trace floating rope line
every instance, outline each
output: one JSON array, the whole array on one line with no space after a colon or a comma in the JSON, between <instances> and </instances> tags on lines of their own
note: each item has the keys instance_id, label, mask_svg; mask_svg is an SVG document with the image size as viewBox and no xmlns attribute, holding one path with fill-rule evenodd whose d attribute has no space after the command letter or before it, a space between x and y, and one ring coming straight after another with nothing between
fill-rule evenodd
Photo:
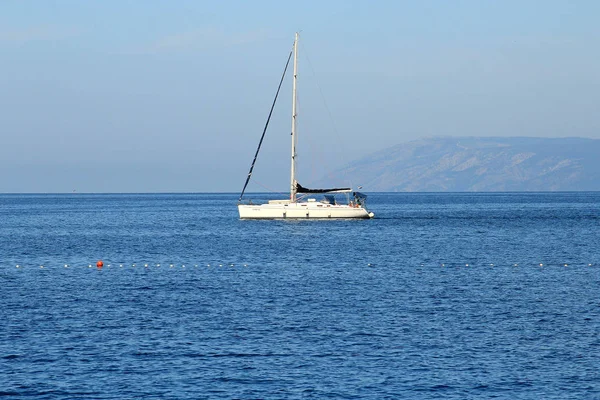
<instances>
[{"instance_id":1,"label":"floating rope line","mask_svg":"<svg viewBox=\"0 0 600 400\"><path fill-rule=\"evenodd\" d=\"M568 262L538 262L516 263L512 262L508 263L497 263L483 262L479 263L465 262L432 262L430 261L413 264L418 267L433 267L472 268L493 267L494 269L504 267L540 267L544 268L561 267L594 267L600 265L600 263ZM196 268L203 265L209 268L214 266L223 267L249 267L248 263L228 261L230 262L205 263L191 262L178 264L174 263L163 264L159 263L122 263L114 264L114 267L124 268L125 267L135 268L142 265L147 269L155 268L160 269L162 265L167 265L171 268L183 269L187 269L193 265ZM30 268L45 269L67 268L68 269L85 268L92 269L90 268L104 269L111 268L113 264L108 264L100 266L94 264L76 263L67 263L54 265L33 263L29 265L23 264L13 264L18 269ZM365 262L366 267L372 267L384 265L394 265L388 262L372 263ZM401 266L406 266L411 265L411 263L402 263ZM355 265L361 265L360 262Z\"/></svg>"}]
</instances>

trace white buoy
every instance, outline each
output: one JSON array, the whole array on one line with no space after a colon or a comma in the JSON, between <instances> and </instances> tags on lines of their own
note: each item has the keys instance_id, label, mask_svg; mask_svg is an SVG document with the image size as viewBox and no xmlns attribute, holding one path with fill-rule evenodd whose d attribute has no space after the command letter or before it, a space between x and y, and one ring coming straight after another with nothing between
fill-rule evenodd
<instances>
[{"instance_id":1,"label":"white buoy","mask_svg":"<svg viewBox=\"0 0 600 400\"><path fill-rule=\"evenodd\" d=\"M492 263L490 263L490 266L494 266L494 264Z\"/></svg>"},{"instance_id":2,"label":"white buoy","mask_svg":"<svg viewBox=\"0 0 600 400\"><path fill-rule=\"evenodd\" d=\"M182 268L185 268L185 265L182 265Z\"/></svg>"},{"instance_id":3,"label":"white buoy","mask_svg":"<svg viewBox=\"0 0 600 400\"><path fill-rule=\"evenodd\" d=\"M233 263L229 265L232 267L235 265Z\"/></svg>"},{"instance_id":4,"label":"white buoy","mask_svg":"<svg viewBox=\"0 0 600 400\"><path fill-rule=\"evenodd\" d=\"M465 264L466 267L470 266L468 265L470 264Z\"/></svg>"},{"instance_id":5,"label":"white buoy","mask_svg":"<svg viewBox=\"0 0 600 400\"><path fill-rule=\"evenodd\" d=\"M20 268L20 265L16 265L16 268Z\"/></svg>"},{"instance_id":6,"label":"white buoy","mask_svg":"<svg viewBox=\"0 0 600 400\"><path fill-rule=\"evenodd\" d=\"M89 268L91 268L92 267L91 263L88 267Z\"/></svg>"},{"instance_id":7,"label":"white buoy","mask_svg":"<svg viewBox=\"0 0 600 400\"><path fill-rule=\"evenodd\" d=\"M517 264L516 262L514 265L515 267L519 265Z\"/></svg>"},{"instance_id":8,"label":"white buoy","mask_svg":"<svg viewBox=\"0 0 600 400\"><path fill-rule=\"evenodd\" d=\"M43 264L42 266L41 264L40 268L44 268Z\"/></svg>"},{"instance_id":9,"label":"white buoy","mask_svg":"<svg viewBox=\"0 0 600 400\"><path fill-rule=\"evenodd\" d=\"M588 266L592 266L592 264L588 264Z\"/></svg>"},{"instance_id":10,"label":"white buoy","mask_svg":"<svg viewBox=\"0 0 600 400\"><path fill-rule=\"evenodd\" d=\"M210 264L207 264L207 267L210 267Z\"/></svg>"},{"instance_id":11,"label":"white buoy","mask_svg":"<svg viewBox=\"0 0 600 400\"><path fill-rule=\"evenodd\" d=\"M148 267L148 264L143 265L146 267Z\"/></svg>"},{"instance_id":12,"label":"white buoy","mask_svg":"<svg viewBox=\"0 0 600 400\"><path fill-rule=\"evenodd\" d=\"M245 267L247 267L247 264L242 265ZM590 263L590 265L591 265L591 264Z\"/></svg>"},{"instance_id":13,"label":"white buoy","mask_svg":"<svg viewBox=\"0 0 600 400\"><path fill-rule=\"evenodd\" d=\"M68 268L68 265L66 264L63 266L66 268Z\"/></svg>"},{"instance_id":14,"label":"white buoy","mask_svg":"<svg viewBox=\"0 0 600 400\"><path fill-rule=\"evenodd\" d=\"M120 264L120 267L123 267L123 264Z\"/></svg>"},{"instance_id":15,"label":"white buoy","mask_svg":"<svg viewBox=\"0 0 600 400\"><path fill-rule=\"evenodd\" d=\"M198 267L198 265L196 264L193 266Z\"/></svg>"},{"instance_id":16,"label":"white buoy","mask_svg":"<svg viewBox=\"0 0 600 400\"><path fill-rule=\"evenodd\" d=\"M133 265L132 263L132 267L135 267L136 266L135 262Z\"/></svg>"},{"instance_id":17,"label":"white buoy","mask_svg":"<svg viewBox=\"0 0 600 400\"><path fill-rule=\"evenodd\" d=\"M541 262L539 265L540 267L544 265L542 264Z\"/></svg>"}]
</instances>

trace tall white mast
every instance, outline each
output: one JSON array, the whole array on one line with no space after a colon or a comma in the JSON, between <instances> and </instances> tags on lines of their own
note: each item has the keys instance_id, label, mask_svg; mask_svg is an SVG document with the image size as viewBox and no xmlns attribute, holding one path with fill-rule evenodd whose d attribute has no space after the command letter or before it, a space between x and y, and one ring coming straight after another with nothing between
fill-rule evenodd
<instances>
[{"instance_id":1,"label":"tall white mast","mask_svg":"<svg viewBox=\"0 0 600 400\"><path fill-rule=\"evenodd\" d=\"M292 92L292 123L291 136L292 140L291 151L291 179L290 200L295 203L296 200L296 193L297 195L295 174L296 164L296 115L297 117L296 108L296 99L297 65L297 60L298 34L296 31L293 49L294 53L293 83Z\"/></svg>"}]
</instances>

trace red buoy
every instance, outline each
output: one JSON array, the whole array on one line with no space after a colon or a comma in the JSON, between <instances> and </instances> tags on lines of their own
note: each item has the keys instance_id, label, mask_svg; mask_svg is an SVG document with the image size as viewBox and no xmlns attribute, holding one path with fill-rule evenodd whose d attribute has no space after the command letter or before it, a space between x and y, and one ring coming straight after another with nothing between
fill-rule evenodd
<instances>
[{"instance_id":1,"label":"red buoy","mask_svg":"<svg viewBox=\"0 0 600 400\"><path fill-rule=\"evenodd\" d=\"M103 267L103 263L102 260L98 260L100 261L97 261L96 265L98 268L102 268Z\"/></svg>"}]
</instances>

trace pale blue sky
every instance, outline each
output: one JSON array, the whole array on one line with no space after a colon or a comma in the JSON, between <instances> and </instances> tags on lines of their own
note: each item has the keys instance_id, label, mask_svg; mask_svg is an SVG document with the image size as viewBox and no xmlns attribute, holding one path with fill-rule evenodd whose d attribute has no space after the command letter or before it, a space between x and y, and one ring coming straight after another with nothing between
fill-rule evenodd
<instances>
[{"instance_id":1,"label":"pale blue sky","mask_svg":"<svg viewBox=\"0 0 600 400\"><path fill-rule=\"evenodd\" d=\"M69 192L240 191L296 30L301 30L299 98L300 179L308 185L331 168L398 143L428 136L575 136L600 138L600 1L303 1L297 3L277 1L17 1L0 1L0 192ZM254 175L258 182L269 188L286 191L289 177L290 83L286 83ZM255 184L250 190L264 190Z\"/></svg>"}]
</instances>

